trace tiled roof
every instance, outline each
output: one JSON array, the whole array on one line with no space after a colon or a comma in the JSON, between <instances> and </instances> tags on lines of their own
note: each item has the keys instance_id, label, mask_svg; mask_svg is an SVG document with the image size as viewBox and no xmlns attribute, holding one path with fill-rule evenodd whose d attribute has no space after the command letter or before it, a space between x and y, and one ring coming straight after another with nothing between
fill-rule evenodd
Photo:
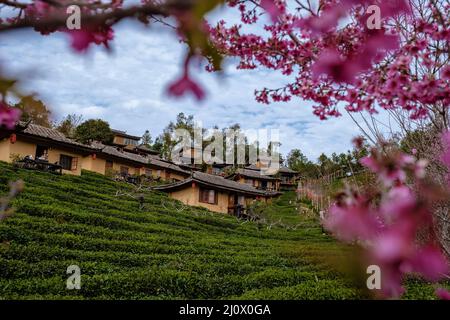
<instances>
[{"instance_id":1,"label":"tiled roof","mask_svg":"<svg viewBox=\"0 0 450 320\"><path fill-rule=\"evenodd\" d=\"M256 164L252 164L250 165L245 167L245 169L251 170L255 170L259 171L260 170L260 166L259 168Z\"/></svg>"},{"instance_id":2,"label":"tiled roof","mask_svg":"<svg viewBox=\"0 0 450 320\"><path fill-rule=\"evenodd\" d=\"M142 144L138 146L137 145L136 149L144 152L155 154L159 154L159 152L148 147L148 146Z\"/></svg>"},{"instance_id":3,"label":"tiled roof","mask_svg":"<svg viewBox=\"0 0 450 320\"><path fill-rule=\"evenodd\" d=\"M259 169L257 170L252 170L239 168L239 169L236 170L235 174L238 174L242 176L251 178L267 180L277 180L277 178L273 177L272 176L263 174L263 171Z\"/></svg>"},{"instance_id":4,"label":"tiled roof","mask_svg":"<svg viewBox=\"0 0 450 320\"><path fill-rule=\"evenodd\" d=\"M102 153L109 155L127 160L143 164L147 164L149 160L145 157L132 153L124 151L121 151L114 147L97 142L93 142L91 145L101 150Z\"/></svg>"},{"instance_id":5,"label":"tiled roof","mask_svg":"<svg viewBox=\"0 0 450 320\"><path fill-rule=\"evenodd\" d=\"M280 167L280 168L278 172L281 173L286 173L297 174L298 172L291 169L285 166L284 166Z\"/></svg>"},{"instance_id":6,"label":"tiled roof","mask_svg":"<svg viewBox=\"0 0 450 320\"><path fill-rule=\"evenodd\" d=\"M201 172L194 172L191 177L182 181L170 184L157 187L154 189L164 191L168 191L179 188L192 182L196 182L200 184L206 185L214 188L223 190L232 191L248 194L259 196L274 196L279 194L278 192L274 192L261 190L257 189L252 186L245 184L239 183L232 180L225 179L224 177L209 174Z\"/></svg>"},{"instance_id":7,"label":"tiled roof","mask_svg":"<svg viewBox=\"0 0 450 320\"><path fill-rule=\"evenodd\" d=\"M89 145L83 144L67 137L59 131L30 123L20 122L17 128L24 128L20 133L28 135L35 136L70 145L90 150L93 152L101 152L108 155L120 158L137 163L144 164L152 164L156 166L175 171L186 174L190 174L191 173L170 162L164 160L155 155L142 156L138 154L130 152L118 150L116 147L108 145L98 142L94 142Z\"/></svg>"},{"instance_id":8,"label":"tiled roof","mask_svg":"<svg viewBox=\"0 0 450 320\"><path fill-rule=\"evenodd\" d=\"M28 125L24 123L20 123L20 126L25 127L25 129L19 132L29 135L35 136L70 145L87 149L93 149L91 150L98 149L93 146L86 145L78 142L72 139L68 138L63 134L57 130L37 125L30 123Z\"/></svg>"},{"instance_id":9,"label":"tiled roof","mask_svg":"<svg viewBox=\"0 0 450 320\"><path fill-rule=\"evenodd\" d=\"M125 151L121 151L116 148L112 146L105 145L99 142L95 142L91 144L100 149L103 153L130 161L140 163L146 165L154 165L163 168L179 172L186 174L190 174L190 172L184 170L172 163L163 160L157 156L154 155L144 156L130 152Z\"/></svg>"},{"instance_id":10,"label":"tiled roof","mask_svg":"<svg viewBox=\"0 0 450 320\"><path fill-rule=\"evenodd\" d=\"M172 163L156 157L154 156L152 156L148 158L148 163L157 166L169 169L175 171L180 172L186 174L190 174L190 172L182 169L179 166Z\"/></svg>"},{"instance_id":11,"label":"tiled roof","mask_svg":"<svg viewBox=\"0 0 450 320\"><path fill-rule=\"evenodd\" d=\"M111 131L116 135L119 136L132 139L135 140L140 140L141 138L142 137L135 136L128 134L124 131L112 129Z\"/></svg>"},{"instance_id":12,"label":"tiled roof","mask_svg":"<svg viewBox=\"0 0 450 320\"><path fill-rule=\"evenodd\" d=\"M298 172L291 169L285 166L280 166L280 168L275 172L278 173L289 173L294 174L298 173ZM259 171L264 170L264 166L263 168L261 168L254 164L247 166L244 168L248 170Z\"/></svg>"}]
</instances>

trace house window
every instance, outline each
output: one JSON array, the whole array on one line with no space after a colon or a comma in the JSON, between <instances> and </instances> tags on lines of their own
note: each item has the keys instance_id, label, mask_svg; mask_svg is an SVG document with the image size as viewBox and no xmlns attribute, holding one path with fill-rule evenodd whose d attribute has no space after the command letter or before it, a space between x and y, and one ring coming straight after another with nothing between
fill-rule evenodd
<instances>
[{"instance_id":1,"label":"house window","mask_svg":"<svg viewBox=\"0 0 450 320\"><path fill-rule=\"evenodd\" d=\"M72 160L72 165L71 167L73 167L70 169L74 171L77 170L78 166L78 159L77 157L73 157Z\"/></svg>"},{"instance_id":2,"label":"house window","mask_svg":"<svg viewBox=\"0 0 450 320\"><path fill-rule=\"evenodd\" d=\"M156 177L159 177L157 178L161 177L161 170L157 170L156 175Z\"/></svg>"},{"instance_id":3,"label":"house window","mask_svg":"<svg viewBox=\"0 0 450 320\"><path fill-rule=\"evenodd\" d=\"M126 176L129 172L129 168L125 166L120 166L120 173L122 174L126 174Z\"/></svg>"},{"instance_id":4,"label":"house window","mask_svg":"<svg viewBox=\"0 0 450 320\"><path fill-rule=\"evenodd\" d=\"M64 170L70 170L72 171L77 170L78 164L78 158L73 157L65 155L60 155L60 159L59 163Z\"/></svg>"},{"instance_id":5,"label":"house window","mask_svg":"<svg viewBox=\"0 0 450 320\"><path fill-rule=\"evenodd\" d=\"M207 189L200 189L199 197L199 201L203 203L213 204L217 204L218 202L218 194L215 190Z\"/></svg>"},{"instance_id":6,"label":"house window","mask_svg":"<svg viewBox=\"0 0 450 320\"><path fill-rule=\"evenodd\" d=\"M244 207L245 203L245 197L243 196L238 196L238 203L239 205L243 205Z\"/></svg>"},{"instance_id":7,"label":"house window","mask_svg":"<svg viewBox=\"0 0 450 320\"><path fill-rule=\"evenodd\" d=\"M124 140L124 144L127 145L131 145L136 146L138 145L138 141L132 139L126 138Z\"/></svg>"},{"instance_id":8,"label":"house window","mask_svg":"<svg viewBox=\"0 0 450 320\"><path fill-rule=\"evenodd\" d=\"M145 176L150 177L152 176L152 169L150 169L146 168L145 171Z\"/></svg>"}]
</instances>

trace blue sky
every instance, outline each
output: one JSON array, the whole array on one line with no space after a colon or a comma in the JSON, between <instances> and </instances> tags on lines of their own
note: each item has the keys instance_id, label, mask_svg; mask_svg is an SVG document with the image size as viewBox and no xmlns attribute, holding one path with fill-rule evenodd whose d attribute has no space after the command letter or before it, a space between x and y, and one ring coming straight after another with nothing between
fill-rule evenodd
<instances>
[{"instance_id":1,"label":"blue sky","mask_svg":"<svg viewBox=\"0 0 450 320\"><path fill-rule=\"evenodd\" d=\"M113 128L127 131L131 134L140 135L148 128L154 138L180 112L191 114L207 128L217 125L223 127L239 122L244 129L280 129L281 153L286 154L293 148L299 148L311 159L317 158L320 153L341 152L351 148L351 138L359 133L358 128L347 116L322 122L312 114L311 104L298 99L285 103L276 103L268 106L257 103L254 98L254 90L266 87L278 87L286 83L287 79L279 73L262 69L250 71L236 70L232 60L226 63L224 77L208 73L200 68L195 76L208 92L206 101L199 103L190 98L177 99L169 98L165 93L166 85L178 76L185 48L180 44L172 33L161 27L145 28L133 22L124 22L115 28L115 39L112 43L112 52L108 52L101 47L94 46L86 55L74 54L70 49L66 35L58 33L43 37L32 31L24 31L2 34L0 38L0 64L4 70L22 79L21 88L27 92L35 92L51 109L56 120L69 113L83 114L84 118L101 118L107 120Z\"/></svg>"}]
</instances>

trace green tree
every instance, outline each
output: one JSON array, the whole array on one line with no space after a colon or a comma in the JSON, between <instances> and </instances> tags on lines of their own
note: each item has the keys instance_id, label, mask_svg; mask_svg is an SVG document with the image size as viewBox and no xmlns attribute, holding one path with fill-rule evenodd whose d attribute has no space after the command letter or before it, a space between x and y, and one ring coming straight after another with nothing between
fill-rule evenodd
<instances>
[{"instance_id":1,"label":"green tree","mask_svg":"<svg viewBox=\"0 0 450 320\"><path fill-rule=\"evenodd\" d=\"M141 143L146 146L148 147L152 147L152 143L153 143L151 135L149 131L150 130L146 130L141 139Z\"/></svg>"},{"instance_id":2,"label":"green tree","mask_svg":"<svg viewBox=\"0 0 450 320\"><path fill-rule=\"evenodd\" d=\"M157 137L155 140L154 145L153 143L152 149L159 152L161 154L163 150L163 144L164 146L162 139L161 141L161 137Z\"/></svg>"},{"instance_id":3,"label":"green tree","mask_svg":"<svg viewBox=\"0 0 450 320\"><path fill-rule=\"evenodd\" d=\"M192 114L187 116L183 113L179 113L176 118L176 122L170 122L164 129L162 134L157 138L158 142L158 148L160 148L161 155L165 158L170 160L172 151L175 146L179 141L175 138L175 129L185 129L190 132L192 137L194 132L195 127L194 118Z\"/></svg>"},{"instance_id":4,"label":"green tree","mask_svg":"<svg viewBox=\"0 0 450 320\"><path fill-rule=\"evenodd\" d=\"M82 143L89 143L94 141L98 141L107 144L111 143L113 139L113 134L109 125L108 122L104 121L100 119L91 119L84 122L77 127L75 131L75 139Z\"/></svg>"},{"instance_id":5,"label":"green tree","mask_svg":"<svg viewBox=\"0 0 450 320\"><path fill-rule=\"evenodd\" d=\"M298 172L304 177L308 177L310 178L317 177L318 171L317 165L312 162L298 149L292 149L287 156L286 163L289 168Z\"/></svg>"},{"instance_id":6,"label":"green tree","mask_svg":"<svg viewBox=\"0 0 450 320\"><path fill-rule=\"evenodd\" d=\"M303 165L309 161L307 157L298 149L294 149L292 150L291 150L287 157L287 164L290 169L298 171Z\"/></svg>"}]
</instances>

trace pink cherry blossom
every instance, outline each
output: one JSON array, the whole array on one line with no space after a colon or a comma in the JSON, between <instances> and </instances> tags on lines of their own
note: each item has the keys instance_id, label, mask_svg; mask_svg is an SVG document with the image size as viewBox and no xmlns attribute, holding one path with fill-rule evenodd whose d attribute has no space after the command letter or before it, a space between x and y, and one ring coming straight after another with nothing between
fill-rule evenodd
<instances>
[{"instance_id":1,"label":"pink cherry blossom","mask_svg":"<svg viewBox=\"0 0 450 320\"><path fill-rule=\"evenodd\" d=\"M361 159L360 163L378 175L380 179L385 185L390 186L398 182L401 183L405 182L407 176L405 170L411 170L417 172L417 174L423 174L423 170L426 165L426 162L417 162L413 156L398 152L392 154L388 157L383 157L378 151L373 149L371 155Z\"/></svg>"},{"instance_id":2,"label":"pink cherry blossom","mask_svg":"<svg viewBox=\"0 0 450 320\"><path fill-rule=\"evenodd\" d=\"M296 26L300 28L304 28L309 30L315 35L321 34L333 30L336 26L339 19L345 16L346 11L344 7L340 6L334 7L329 7L324 10L320 16L311 16L307 18L300 19L296 22Z\"/></svg>"},{"instance_id":3,"label":"pink cherry blossom","mask_svg":"<svg viewBox=\"0 0 450 320\"><path fill-rule=\"evenodd\" d=\"M193 94L197 99L197 100L201 100L205 98L205 94L203 90L198 84L191 80L187 74L186 74L183 76L178 80L169 86L168 91L169 94L175 96L175 97L179 97L189 92Z\"/></svg>"},{"instance_id":4,"label":"pink cherry blossom","mask_svg":"<svg viewBox=\"0 0 450 320\"><path fill-rule=\"evenodd\" d=\"M384 186L377 197L353 192L348 192L338 198L338 202L331 207L324 224L338 239L348 242L358 242L364 249L369 263L379 265L382 271L382 287L381 293L386 297L399 297L404 291L402 280L405 274L417 274L430 281L438 281L447 275L449 271L447 260L437 245L433 234L420 246L416 241L419 231L433 229L433 220L431 216L431 206L420 198L406 183L407 174L420 183L425 176L424 172L427 162L395 150L387 152L373 148L368 156L362 159L363 164L375 173ZM361 147L363 143L359 140L355 143L357 147Z\"/></svg>"},{"instance_id":5,"label":"pink cherry blossom","mask_svg":"<svg viewBox=\"0 0 450 320\"><path fill-rule=\"evenodd\" d=\"M277 22L278 19L280 15L282 15L285 9L284 6L286 5L282 2L284 1L274 0L260 0L260 5L267 11L271 18L272 22Z\"/></svg>"},{"instance_id":6,"label":"pink cherry blossom","mask_svg":"<svg viewBox=\"0 0 450 320\"><path fill-rule=\"evenodd\" d=\"M448 66L444 66L441 71L441 78L444 80L450 80L450 65L446 65Z\"/></svg>"},{"instance_id":7,"label":"pink cherry blossom","mask_svg":"<svg viewBox=\"0 0 450 320\"><path fill-rule=\"evenodd\" d=\"M337 82L343 82L352 83L354 80L356 75L360 70L357 65L346 61L336 50L327 50L320 54L320 55L315 63L312 67L313 78L317 80L321 75L326 75L332 79Z\"/></svg>"},{"instance_id":8,"label":"pink cherry blossom","mask_svg":"<svg viewBox=\"0 0 450 320\"><path fill-rule=\"evenodd\" d=\"M381 200L380 207L380 211L382 216L388 221L393 219L397 219L408 214L415 209L416 203L416 199L411 189L404 185L400 185L392 188L386 193L385 197Z\"/></svg>"},{"instance_id":9,"label":"pink cherry blossom","mask_svg":"<svg viewBox=\"0 0 450 320\"><path fill-rule=\"evenodd\" d=\"M86 51L92 43L99 45L102 44L108 48L109 44L107 43L114 38L114 34L113 30L109 27L99 27L95 28L91 28L76 30L66 30L67 34L71 37L71 46L75 51L80 52L86 52Z\"/></svg>"},{"instance_id":10,"label":"pink cherry blossom","mask_svg":"<svg viewBox=\"0 0 450 320\"><path fill-rule=\"evenodd\" d=\"M52 8L49 4L44 1L38 0L37 0L27 6L25 10L25 13L29 15L42 17L43 16L47 14Z\"/></svg>"},{"instance_id":11,"label":"pink cherry blossom","mask_svg":"<svg viewBox=\"0 0 450 320\"><path fill-rule=\"evenodd\" d=\"M411 268L409 271L420 273L426 279L430 281L437 281L443 278L448 272L448 264L441 251L437 247L430 245L425 247L415 252L415 253L411 259L405 263L408 267L406 268Z\"/></svg>"},{"instance_id":12,"label":"pink cherry blossom","mask_svg":"<svg viewBox=\"0 0 450 320\"><path fill-rule=\"evenodd\" d=\"M17 122L20 118L21 112L20 110L16 108L12 108L8 106L4 103L0 101L0 127L4 126L8 129L14 129L15 126Z\"/></svg>"},{"instance_id":13,"label":"pink cherry blossom","mask_svg":"<svg viewBox=\"0 0 450 320\"><path fill-rule=\"evenodd\" d=\"M445 300L450 300L450 292L448 290L441 288L437 288L439 289L436 289L435 293L440 299Z\"/></svg>"},{"instance_id":14,"label":"pink cherry blossom","mask_svg":"<svg viewBox=\"0 0 450 320\"><path fill-rule=\"evenodd\" d=\"M326 228L333 232L338 238L344 241L349 242L372 239L381 230L382 226L376 214L376 212L372 211L367 201L362 198L358 197L356 198L349 198L347 202L334 204L330 209L330 213L328 218L325 223Z\"/></svg>"},{"instance_id":15,"label":"pink cherry blossom","mask_svg":"<svg viewBox=\"0 0 450 320\"><path fill-rule=\"evenodd\" d=\"M385 265L385 267L389 267L388 264L392 263L396 263L404 259L413 252L413 247L411 246L410 237L403 235L403 230L396 228L392 228L380 235L376 241L373 246L372 253L376 259L381 265Z\"/></svg>"},{"instance_id":16,"label":"pink cherry blossom","mask_svg":"<svg viewBox=\"0 0 450 320\"><path fill-rule=\"evenodd\" d=\"M380 1L381 9L381 13L382 17L390 17L402 14L410 14L411 12L411 8L407 1L405 0L391 0L387 1Z\"/></svg>"}]
</instances>

